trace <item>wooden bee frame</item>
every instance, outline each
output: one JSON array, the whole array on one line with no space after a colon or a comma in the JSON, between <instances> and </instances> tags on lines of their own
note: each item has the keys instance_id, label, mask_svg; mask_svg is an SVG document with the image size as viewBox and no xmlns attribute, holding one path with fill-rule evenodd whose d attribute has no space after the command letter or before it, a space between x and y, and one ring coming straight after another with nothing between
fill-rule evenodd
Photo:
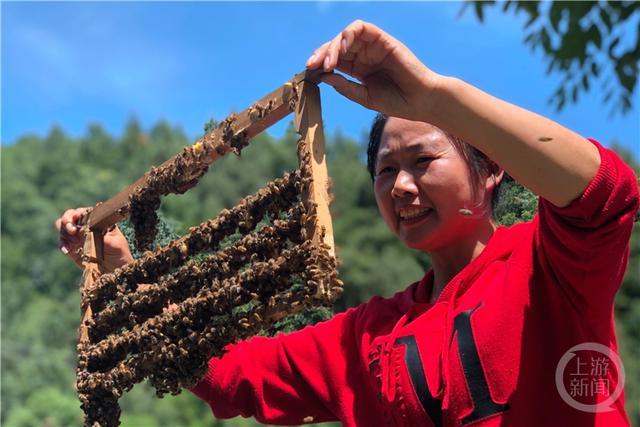
<instances>
[{"instance_id":1,"label":"wooden bee frame","mask_svg":"<svg viewBox=\"0 0 640 427\"><path fill-rule=\"evenodd\" d=\"M224 344L235 338L245 338L254 334L263 326L306 307L334 302L341 290L341 283L337 278L332 223L329 209L330 197L318 82L319 70L301 73L239 114L228 117L221 125L169 160L149 172L112 198L97 205L82 220L86 238L83 255L84 272L81 288L81 320L78 339L78 390L85 415L85 426L118 426L120 410L117 402L122 393L144 379L154 380L159 394L166 392L177 393L179 388L194 385L194 379L206 373L205 355L209 357L221 354ZM104 252L104 236L107 230L128 214L137 194L167 176L169 170L180 172L179 179L172 176L170 192L183 192L194 185L210 164L231 151L239 151L250 139L293 111L295 115L296 130L300 135L299 149L300 170L272 182L259 193L242 200L240 204L211 221L192 228L189 234L154 252L146 252L142 258L110 274L103 274ZM285 198L294 189L299 189L302 201L288 203L289 211L300 215L298 226L279 220L260 235L246 235L246 247L225 249L225 253L209 257L212 266L228 265L219 260L247 256L243 252L259 241L263 243L277 238L268 235L289 235L299 228L303 239L298 241L301 251L294 247L280 253L275 260L264 259L255 270L216 278L210 295L194 288L200 300L184 297L173 315L162 310L158 315L137 318L137 313L122 311L157 298L163 305L172 298L167 292L181 293L179 279L193 273L180 270L152 295L137 287L147 279L160 283L161 272L149 278L146 268L173 259L175 266L184 264L203 245L195 243L196 238L214 242L217 231L236 214L244 220L231 224L242 231L248 222L256 223L260 219L246 219L248 213L277 209L280 205L269 207L269 198ZM230 302L245 301L239 295L251 295L255 301L257 295L241 288L245 275L255 283L262 283L279 275L300 274L313 288L312 294L281 291L260 300L255 309L235 326L229 327L229 321L239 320L231 315ZM194 320L187 318L217 305L215 295L229 299L215 311L227 324L220 322L215 326L194 326ZM180 315L189 327L179 341L172 342L160 331L178 329L175 324ZM192 350L197 355L192 357L183 352L173 367L174 359L158 353L160 344L172 351ZM180 377L185 360L198 366ZM115 318L119 309L119 316L128 315L128 319L104 326ZM294 264L306 270L304 274L291 269ZM226 330L235 331L235 337L224 336ZM115 307L106 303L109 297L116 300ZM172 366L171 375L163 364ZM270 246L267 252L276 250Z\"/></svg>"}]
</instances>

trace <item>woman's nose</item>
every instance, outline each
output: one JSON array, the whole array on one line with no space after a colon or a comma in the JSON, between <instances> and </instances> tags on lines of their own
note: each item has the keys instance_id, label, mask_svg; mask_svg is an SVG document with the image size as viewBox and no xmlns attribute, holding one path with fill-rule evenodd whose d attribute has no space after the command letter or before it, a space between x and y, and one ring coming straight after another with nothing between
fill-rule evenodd
<instances>
[{"instance_id":1,"label":"woman's nose","mask_svg":"<svg viewBox=\"0 0 640 427\"><path fill-rule=\"evenodd\" d=\"M397 175L392 190L392 197L397 198L402 198L408 195L418 195L418 189L414 179L413 175L405 171L400 170Z\"/></svg>"}]
</instances>

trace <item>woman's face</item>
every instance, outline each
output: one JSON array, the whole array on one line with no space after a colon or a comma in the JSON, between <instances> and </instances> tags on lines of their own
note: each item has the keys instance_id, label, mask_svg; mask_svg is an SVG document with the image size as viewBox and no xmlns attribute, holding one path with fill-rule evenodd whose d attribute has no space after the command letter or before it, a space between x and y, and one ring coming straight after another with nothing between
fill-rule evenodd
<instances>
[{"instance_id":1,"label":"woman's face","mask_svg":"<svg viewBox=\"0 0 640 427\"><path fill-rule=\"evenodd\" d=\"M383 132L378 153L374 185L375 197L382 216L389 227L408 247L428 252L443 248L470 234L489 219L486 215L477 216L478 211L473 208L479 202L473 199L473 191L469 169L463 158L440 129L426 123L389 117ZM471 209L473 216L467 210L461 214L460 209Z\"/></svg>"}]
</instances>

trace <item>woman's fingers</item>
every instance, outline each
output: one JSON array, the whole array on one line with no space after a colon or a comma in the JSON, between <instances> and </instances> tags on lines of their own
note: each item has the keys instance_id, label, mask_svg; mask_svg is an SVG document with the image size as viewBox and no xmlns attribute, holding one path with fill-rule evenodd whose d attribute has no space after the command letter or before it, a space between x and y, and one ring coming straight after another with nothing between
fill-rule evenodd
<instances>
[{"instance_id":1,"label":"woman's fingers","mask_svg":"<svg viewBox=\"0 0 640 427\"><path fill-rule=\"evenodd\" d=\"M326 55L326 51L328 48L331 42L327 42L314 51L314 52L308 60L306 66L311 69L315 69L322 65L324 61Z\"/></svg>"},{"instance_id":2,"label":"woman's fingers","mask_svg":"<svg viewBox=\"0 0 640 427\"><path fill-rule=\"evenodd\" d=\"M364 46L363 42L359 40L354 40L351 44L347 46L344 52L341 57L341 59L348 60L352 60L358 57ZM347 43L343 43L344 46ZM344 38L343 42L345 42Z\"/></svg>"},{"instance_id":3,"label":"woman's fingers","mask_svg":"<svg viewBox=\"0 0 640 427\"><path fill-rule=\"evenodd\" d=\"M61 237L59 240L58 244L58 248L60 249L63 254L67 255L74 252L79 246L80 245L75 244L67 239Z\"/></svg>"},{"instance_id":4,"label":"woman's fingers","mask_svg":"<svg viewBox=\"0 0 640 427\"><path fill-rule=\"evenodd\" d=\"M348 45L352 41L359 39L365 42L373 42L378 40L383 33L381 29L370 23L360 20L356 20L350 24L343 30L342 35L346 40Z\"/></svg>"},{"instance_id":5,"label":"woman's fingers","mask_svg":"<svg viewBox=\"0 0 640 427\"><path fill-rule=\"evenodd\" d=\"M78 235L74 236L65 236L61 235L59 239L67 250L69 252L73 252L84 245L84 238Z\"/></svg>"},{"instance_id":6,"label":"woman's fingers","mask_svg":"<svg viewBox=\"0 0 640 427\"><path fill-rule=\"evenodd\" d=\"M322 67L327 74L337 69L348 77L354 77L358 82L352 81L338 75L326 75L321 78L346 97L368 108L391 115L407 118L422 117L420 110L424 105L422 93L429 93L433 85L430 71L418 60L406 46L374 25L358 20L350 24L337 36L317 49L306 65L311 69Z\"/></svg>"},{"instance_id":7,"label":"woman's fingers","mask_svg":"<svg viewBox=\"0 0 640 427\"><path fill-rule=\"evenodd\" d=\"M56 220L55 224L57 229L62 236L72 236L77 234L79 230L77 223L86 212L88 208L79 208L75 209L70 209L64 212L62 216Z\"/></svg>"},{"instance_id":8,"label":"woman's fingers","mask_svg":"<svg viewBox=\"0 0 640 427\"><path fill-rule=\"evenodd\" d=\"M70 209L65 211L55 222L55 226L59 233L60 239L59 237L58 247L62 253L73 259L77 264L81 264L81 257L78 250L83 246L84 238L77 224L82 217L87 211L88 208L84 208Z\"/></svg>"},{"instance_id":9,"label":"woman's fingers","mask_svg":"<svg viewBox=\"0 0 640 427\"><path fill-rule=\"evenodd\" d=\"M381 30L371 24L359 20L352 23L333 39L319 47L308 60L306 64L308 68L313 69L323 66L324 71L328 72L333 70L341 59L353 60L363 48L365 43L377 41L381 34Z\"/></svg>"},{"instance_id":10,"label":"woman's fingers","mask_svg":"<svg viewBox=\"0 0 640 427\"><path fill-rule=\"evenodd\" d=\"M70 223L75 224L82 216L87 210L88 208L84 207L86 208L82 208L70 209L66 210L61 217L62 222L65 223Z\"/></svg>"},{"instance_id":11,"label":"woman's fingers","mask_svg":"<svg viewBox=\"0 0 640 427\"><path fill-rule=\"evenodd\" d=\"M67 231L67 226L70 222L70 217L65 217L63 214L63 216L57 219L56 218L55 225L56 228L61 234L65 233L66 235Z\"/></svg>"},{"instance_id":12,"label":"woman's fingers","mask_svg":"<svg viewBox=\"0 0 640 427\"><path fill-rule=\"evenodd\" d=\"M361 59L365 60L369 60L372 52L385 51L389 48L388 43L384 43L390 37L375 25L358 20L349 25L341 34L343 39L342 46L343 55L348 59L362 55ZM386 56L386 51L382 56Z\"/></svg>"},{"instance_id":13,"label":"woman's fingers","mask_svg":"<svg viewBox=\"0 0 640 427\"><path fill-rule=\"evenodd\" d=\"M378 41L382 33L377 27L359 20L351 24L330 42L329 48L327 50L327 56L324 61L324 70L328 72L333 70L341 60L354 61L362 50L366 43L372 43Z\"/></svg>"},{"instance_id":14,"label":"woman's fingers","mask_svg":"<svg viewBox=\"0 0 640 427\"><path fill-rule=\"evenodd\" d=\"M85 240L84 232L78 224L87 212L89 208L78 208L65 211L60 218L55 221L55 226L59 233L59 238L58 247L62 253L68 256L78 265L82 268L82 250ZM104 235L104 271L110 272L133 260L126 239L120 230L115 226Z\"/></svg>"},{"instance_id":15,"label":"woman's fingers","mask_svg":"<svg viewBox=\"0 0 640 427\"><path fill-rule=\"evenodd\" d=\"M308 60L306 66L311 69L322 67L325 72L330 72L337 69L361 80L361 75L356 75L360 68L376 68L388 52L384 51L387 47L383 40L384 32L374 25L358 20L348 26L332 40L319 47Z\"/></svg>"},{"instance_id":16,"label":"woman's fingers","mask_svg":"<svg viewBox=\"0 0 640 427\"><path fill-rule=\"evenodd\" d=\"M58 242L58 247L61 252L66 255L68 255L70 251L66 243L61 239Z\"/></svg>"},{"instance_id":17,"label":"woman's fingers","mask_svg":"<svg viewBox=\"0 0 640 427\"><path fill-rule=\"evenodd\" d=\"M322 81L332 86L341 94L349 99L362 105L367 108L374 109L367 89L365 86L349 80L338 74L326 74L321 76Z\"/></svg>"},{"instance_id":18,"label":"woman's fingers","mask_svg":"<svg viewBox=\"0 0 640 427\"><path fill-rule=\"evenodd\" d=\"M61 238L58 243L58 247L62 253L70 257L77 265L82 266L82 255L80 249L82 245L72 242L67 239Z\"/></svg>"},{"instance_id":19,"label":"woman's fingers","mask_svg":"<svg viewBox=\"0 0 640 427\"><path fill-rule=\"evenodd\" d=\"M323 64L325 72L329 72L333 70L336 66L341 54L340 50L342 37L341 33L330 42L325 59Z\"/></svg>"},{"instance_id":20,"label":"woman's fingers","mask_svg":"<svg viewBox=\"0 0 640 427\"><path fill-rule=\"evenodd\" d=\"M364 33L366 25L362 20L355 21L345 28L341 34L344 41L343 44L343 49L344 53L351 52L357 54L361 49L363 45L362 41L368 41L360 38L363 33Z\"/></svg>"},{"instance_id":21,"label":"woman's fingers","mask_svg":"<svg viewBox=\"0 0 640 427\"><path fill-rule=\"evenodd\" d=\"M362 82L365 77L371 73L371 67L364 65L360 62L353 60L340 59L335 69L343 73L353 77Z\"/></svg>"},{"instance_id":22,"label":"woman's fingers","mask_svg":"<svg viewBox=\"0 0 640 427\"><path fill-rule=\"evenodd\" d=\"M350 51L355 39L354 32L349 30L350 25L349 28L348 26L342 33L342 39L341 46L344 54L348 53Z\"/></svg>"}]
</instances>

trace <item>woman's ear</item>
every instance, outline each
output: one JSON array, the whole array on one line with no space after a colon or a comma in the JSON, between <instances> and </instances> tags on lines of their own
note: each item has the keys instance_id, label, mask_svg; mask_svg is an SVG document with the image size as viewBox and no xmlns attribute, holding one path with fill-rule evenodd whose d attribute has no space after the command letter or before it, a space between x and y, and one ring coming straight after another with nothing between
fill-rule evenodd
<instances>
[{"instance_id":1,"label":"woman's ear","mask_svg":"<svg viewBox=\"0 0 640 427\"><path fill-rule=\"evenodd\" d=\"M488 175L485 183L485 187L487 191L495 189L501 182L504 176L504 169L503 169L495 163L492 163L492 174Z\"/></svg>"}]
</instances>

